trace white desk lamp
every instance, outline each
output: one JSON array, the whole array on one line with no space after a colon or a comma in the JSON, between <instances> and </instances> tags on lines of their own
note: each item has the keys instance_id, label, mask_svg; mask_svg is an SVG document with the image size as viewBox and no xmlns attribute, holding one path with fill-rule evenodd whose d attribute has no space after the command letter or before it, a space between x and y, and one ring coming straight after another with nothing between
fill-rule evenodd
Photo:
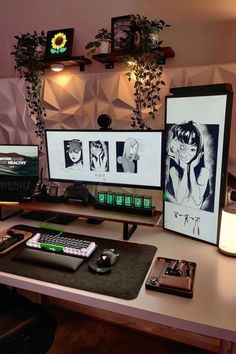
<instances>
[{"instance_id":1,"label":"white desk lamp","mask_svg":"<svg viewBox=\"0 0 236 354\"><path fill-rule=\"evenodd\" d=\"M236 256L236 205L233 210L233 207L225 206L222 211L221 224L220 230L219 245L219 250L223 253L230 256Z\"/></svg>"}]
</instances>

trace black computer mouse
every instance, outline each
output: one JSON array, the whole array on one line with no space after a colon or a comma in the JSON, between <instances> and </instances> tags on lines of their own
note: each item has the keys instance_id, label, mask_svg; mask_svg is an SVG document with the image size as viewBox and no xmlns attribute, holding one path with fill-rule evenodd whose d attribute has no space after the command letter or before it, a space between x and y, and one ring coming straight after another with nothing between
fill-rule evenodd
<instances>
[{"instance_id":1,"label":"black computer mouse","mask_svg":"<svg viewBox=\"0 0 236 354\"><path fill-rule=\"evenodd\" d=\"M97 265L102 268L108 268L112 266L112 265L116 263L119 258L119 254L115 253L115 250L113 249L105 249L100 255L98 259L97 260Z\"/></svg>"}]
</instances>

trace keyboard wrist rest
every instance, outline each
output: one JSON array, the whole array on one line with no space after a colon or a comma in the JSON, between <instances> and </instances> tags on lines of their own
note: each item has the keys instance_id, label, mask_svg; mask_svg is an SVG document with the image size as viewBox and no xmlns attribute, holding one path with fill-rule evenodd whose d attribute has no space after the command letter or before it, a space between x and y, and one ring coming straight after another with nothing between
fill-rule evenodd
<instances>
[{"instance_id":1,"label":"keyboard wrist rest","mask_svg":"<svg viewBox=\"0 0 236 354\"><path fill-rule=\"evenodd\" d=\"M29 248L24 248L23 250L14 257L14 259L26 262L43 265L50 267L52 267L64 270L74 271L83 263L84 259L77 257L69 256L61 254L51 253L43 251L31 249Z\"/></svg>"}]
</instances>

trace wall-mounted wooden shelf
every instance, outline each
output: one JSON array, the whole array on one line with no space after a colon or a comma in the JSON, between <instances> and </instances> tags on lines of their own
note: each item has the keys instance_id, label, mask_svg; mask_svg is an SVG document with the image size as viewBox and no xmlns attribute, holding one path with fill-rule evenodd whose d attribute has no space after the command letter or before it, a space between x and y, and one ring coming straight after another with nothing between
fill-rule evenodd
<instances>
[{"instance_id":1,"label":"wall-mounted wooden shelf","mask_svg":"<svg viewBox=\"0 0 236 354\"><path fill-rule=\"evenodd\" d=\"M51 65L55 63L63 64L65 68L66 67L75 66L79 66L81 72L85 70L85 65L93 64L91 63L93 62L89 59L83 56L71 56L70 58L63 60L49 60L45 61L45 68L50 68Z\"/></svg>"},{"instance_id":2,"label":"wall-mounted wooden shelf","mask_svg":"<svg viewBox=\"0 0 236 354\"><path fill-rule=\"evenodd\" d=\"M111 69L114 68L114 63L117 63L122 61L125 55L118 52L109 52L111 53L107 53L95 54L91 57L95 60L103 64L104 64L107 69ZM157 55L158 64L162 65L166 63L166 59L168 58L175 57L175 53L171 47L163 47L158 49L160 54L161 55Z\"/></svg>"}]
</instances>

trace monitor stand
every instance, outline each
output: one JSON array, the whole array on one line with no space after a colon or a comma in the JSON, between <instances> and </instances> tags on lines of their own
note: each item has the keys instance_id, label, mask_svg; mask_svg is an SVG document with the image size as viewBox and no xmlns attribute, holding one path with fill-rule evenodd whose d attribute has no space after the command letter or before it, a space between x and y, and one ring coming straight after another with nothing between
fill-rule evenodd
<instances>
[{"instance_id":1,"label":"monitor stand","mask_svg":"<svg viewBox=\"0 0 236 354\"><path fill-rule=\"evenodd\" d=\"M75 184L68 186L64 194L64 202L66 203L70 201L78 201L83 205L87 205L90 203L94 203L97 201L96 200L88 190L87 188L80 183L73 183ZM91 218L87 218L87 223L97 225L102 223L104 221L97 219Z\"/></svg>"},{"instance_id":2,"label":"monitor stand","mask_svg":"<svg viewBox=\"0 0 236 354\"><path fill-rule=\"evenodd\" d=\"M81 203L82 205L86 205L90 202L94 202L95 200L95 199L89 192L87 188L80 183L74 183L74 184L67 187L65 192L64 195L64 201L65 203L71 200L72 201L77 201Z\"/></svg>"}]
</instances>

